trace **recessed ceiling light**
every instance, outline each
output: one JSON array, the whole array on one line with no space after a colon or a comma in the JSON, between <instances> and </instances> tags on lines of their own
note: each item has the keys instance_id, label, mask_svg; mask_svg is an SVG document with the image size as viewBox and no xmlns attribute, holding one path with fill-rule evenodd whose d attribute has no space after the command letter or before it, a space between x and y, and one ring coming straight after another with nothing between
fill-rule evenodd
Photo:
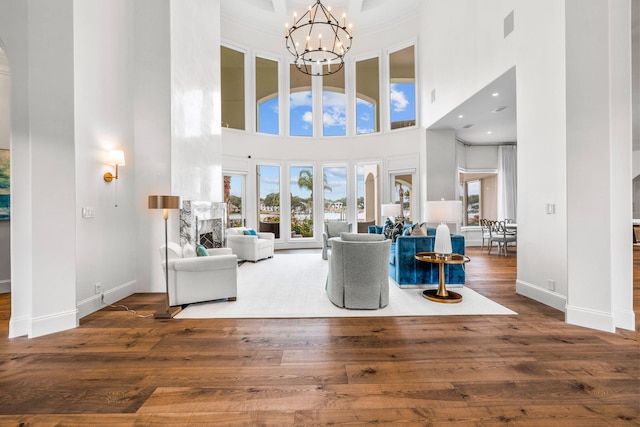
<instances>
[{"instance_id":1,"label":"recessed ceiling light","mask_svg":"<svg viewBox=\"0 0 640 427\"><path fill-rule=\"evenodd\" d=\"M457 118L462 118L465 116L461 114L457 116L459 117Z\"/></svg>"},{"instance_id":2,"label":"recessed ceiling light","mask_svg":"<svg viewBox=\"0 0 640 427\"><path fill-rule=\"evenodd\" d=\"M496 92L491 95L494 97L500 96L499 95L499 93Z\"/></svg>"},{"instance_id":3,"label":"recessed ceiling light","mask_svg":"<svg viewBox=\"0 0 640 427\"><path fill-rule=\"evenodd\" d=\"M492 131L487 131L487 134L492 134Z\"/></svg>"}]
</instances>

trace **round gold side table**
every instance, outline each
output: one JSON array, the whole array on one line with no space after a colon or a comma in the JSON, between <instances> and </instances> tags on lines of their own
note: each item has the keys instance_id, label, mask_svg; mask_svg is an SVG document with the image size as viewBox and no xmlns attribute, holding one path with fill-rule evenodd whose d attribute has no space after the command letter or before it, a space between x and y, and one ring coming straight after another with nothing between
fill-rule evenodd
<instances>
[{"instance_id":1,"label":"round gold side table","mask_svg":"<svg viewBox=\"0 0 640 427\"><path fill-rule=\"evenodd\" d=\"M465 264L471 260L466 255L454 254L443 256L439 255L434 252L420 252L415 255L416 260L423 262L438 264L439 268L439 279L438 290L430 289L423 291L422 295L429 300L442 303L458 303L463 299L461 294L451 291L447 291L445 282L444 265L447 264Z\"/></svg>"}]
</instances>

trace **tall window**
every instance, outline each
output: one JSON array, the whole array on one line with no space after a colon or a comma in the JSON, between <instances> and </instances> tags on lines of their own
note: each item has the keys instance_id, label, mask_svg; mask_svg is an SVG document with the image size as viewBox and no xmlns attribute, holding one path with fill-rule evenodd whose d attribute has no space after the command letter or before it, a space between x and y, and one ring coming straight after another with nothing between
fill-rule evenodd
<instances>
[{"instance_id":1,"label":"tall window","mask_svg":"<svg viewBox=\"0 0 640 427\"><path fill-rule=\"evenodd\" d=\"M244 53L222 46L221 47L221 104L222 126L241 130L245 130L245 93Z\"/></svg>"},{"instance_id":2,"label":"tall window","mask_svg":"<svg viewBox=\"0 0 640 427\"><path fill-rule=\"evenodd\" d=\"M329 167L323 167L323 193L324 221L345 221L347 209L346 187L347 181L347 168L343 166L333 166Z\"/></svg>"},{"instance_id":3,"label":"tall window","mask_svg":"<svg viewBox=\"0 0 640 427\"><path fill-rule=\"evenodd\" d=\"M460 173L460 181L461 185L460 192L463 203L463 226L478 226L480 219L497 220L497 173L467 173Z\"/></svg>"},{"instance_id":4,"label":"tall window","mask_svg":"<svg viewBox=\"0 0 640 427\"><path fill-rule=\"evenodd\" d=\"M227 209L228 227L240 227L244 225L244 205L243 201L244 195L244 185L245 177L242 175L224 175L224 200L227 205Z\"/></svg>"},{"instance_id":5,"label":"tall window","mask_svg":"<svg viewBox=\"0 0 640 427\"><path fill-rule=\"evenodd\" d=\"M323 127L323 136L342 136L346 135L346 107L345 84L344 68L338 72L323 77L323 111L322 115ZM326 69L328 66L322 66Z\"/></svg>"},{"instance_id":6,"label":"tall window","mask_svg":"<svg viewBox=\"0 0 640 427\"><path fill-rule=\"evenodd\" d=\"M273 232L276 238L280 238L280 208L281 204L280 189L280 167L268 165L257 165L258 184L259 206L258 214L259 216L259 231L269 232Z\"/></svg>"},{"instance_id":7,"label":"tall window","mask_svg":"<svg viewBox=\"0 0 640 427\"><path fill-rule=\"evenodd\" d=\"M479 225L480 213L480 198L481 180L473 180L465 183L465 203L465 208L464 212L466 212L465 217L463 221L463 225L473 226L474 225Z\"/></svg>"},{"instance_id":8,"label":"tall window","mask_svg":"<svg viewBox=\"0 0 640 427\"><path fill-rule=\"evenodd\" d=\"M356 134L362 134L379 132L379 64L378 57L356 62Z\"/></svg>"},{"instance_id":9,"label":"tall window","mask_svg":"<svg viewBox=\"0 0 640 427\"><path fill-rule=\"evenodd\" d=\"M289 97L290 103L290 136L313 136L312 92L312 85L311 76L303 73L296 69L295 65L290 64L290 93Z\"/></svg>"},{"instance_id":10,"label":"tall window","mask_svg":"<svg viewBox=\"0 0 640 427\"><path fill-rule=\"evenodd\" d=\"M390 68L390 115L391 129L396 129L416 125L415 84L415 73L414 46L411 46L389 54Z\"/></svg>"},{"instance_id":11,"label":"tall window","mask_svg":"<svg viewBox=\"0 0 640 427\"><path fill-rule=\"evenodd\" d=\"M314 177L313 166L293 166L290 168L291 190L290 200L291 212L291 238L313 237L313 181Z\"/></svg>"},{"instance_id":12,"label":"tall window","mask_svg":"<svg viewBox=\"0 0 640 427\"><path fill-rule=\"evenodd\" d=\"M257 132L271 134L279 134L278 75L278 62L258 57L257 56L255 64L256 70L256 128Z\"/></svg>"}]
</instances>

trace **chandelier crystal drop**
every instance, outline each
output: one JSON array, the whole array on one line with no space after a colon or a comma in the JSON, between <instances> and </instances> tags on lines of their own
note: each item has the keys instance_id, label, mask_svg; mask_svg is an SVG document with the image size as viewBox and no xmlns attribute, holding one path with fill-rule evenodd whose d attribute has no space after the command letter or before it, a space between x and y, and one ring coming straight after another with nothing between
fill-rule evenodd
<instances>
[{"instance_id":1,"label":"chandelier crystal drop","mask_svg":"<svg viewBox=\"0 0 640 427\"><path fill-rule=\"evenodd\" d=\"M294 12L292 25L286 24L285 29L285 41L287 50L294 56L294 63L299 71L312 76L330 75L340 71L344 65L344 56L350 50L353 37L352 24L347 27L346 14L342 15L341 22L331 14L331 9L324 6L321 1L317 0L315 4L309 7L307 11L298 19Z\"/></svg>"}]
</instances>

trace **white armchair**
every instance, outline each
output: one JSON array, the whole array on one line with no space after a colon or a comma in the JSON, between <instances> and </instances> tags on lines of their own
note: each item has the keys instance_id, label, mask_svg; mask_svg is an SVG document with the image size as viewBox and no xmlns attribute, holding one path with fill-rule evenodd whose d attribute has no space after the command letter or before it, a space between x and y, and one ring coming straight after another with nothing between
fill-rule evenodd
<instances>
[{"instance_id":1,"label":"white armchair","mask_svg":"<svg viewBox=\"0 0 640 427\"><path fill-rule=\"evenodd\" d=\"M237 297L237 257L227 248L207 249L209 256L195 256L195 250L183 250L177 243L169 242L168 247L168 254L169 260L168 265L169 281L168 285L169 297L169 305L174 306L220 299L227 299L234 302ZM165 249L164 244L160 249L163 275L165 271Z\"/></svg>"},{"instance_id":2,"label":"white armchair","mask_svg":"<svg viewBox=\"0 0 640 427\"><path fill-rule=\"evenodd\" d=\"M274 247L275 237L274 233L268 232L259 232L255 235L247 235L243 232L249 229L244 227L236 227L226 229L227 247L231 249L234 254L240 259L246 260L254 262L267 258L272 258L274 254Z\"/></svg>"}]
</instances>

